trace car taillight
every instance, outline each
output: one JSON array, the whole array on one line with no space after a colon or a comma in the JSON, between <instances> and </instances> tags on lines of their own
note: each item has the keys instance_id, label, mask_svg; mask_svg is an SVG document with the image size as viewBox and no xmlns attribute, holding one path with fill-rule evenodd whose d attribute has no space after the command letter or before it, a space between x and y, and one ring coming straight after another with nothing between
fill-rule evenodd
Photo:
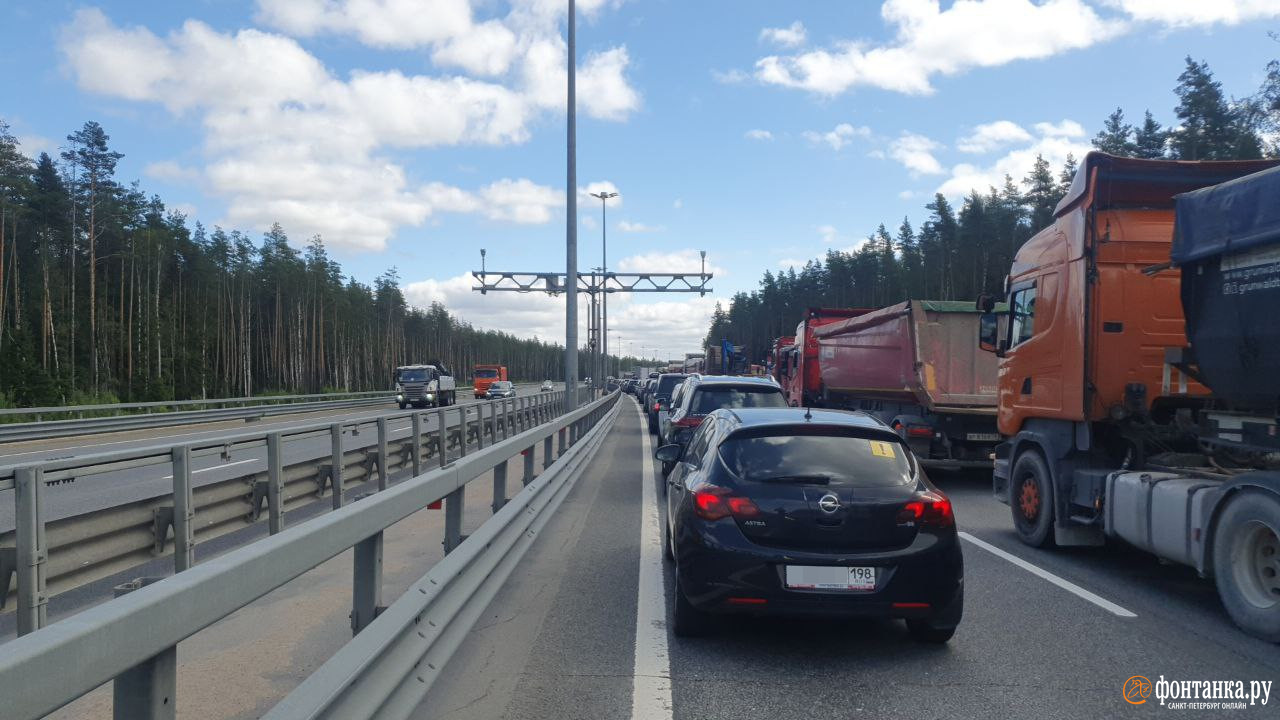
<instances>
[{"instance_id":1,"label":"car taillight","mask_svg":"<svg viewBox=\"0 0 1280 720\"><path fill-rule=\"evenodd\" d=\"M704 416L687 416L673 422L673 425L684 428L691 428L700 426Z\"/></svg>"},{"instance_id":2,"label":"car taillight","mask_svg":"<svg viewBox=\"0 0 1280 720\"><path fill-rule=\"evenodd\" d=\"M653 410L656 412L660 410L660 408L661 404L659 402L655 402L654 405Z\"/></svg>"},{"instance_id":3,"label":"car taillight","mask_svg":"<svg viewBox=\"0 0 1280 720\"><path fill-rule=\"evenodd\" d=\"M693 490L692 497L694 504L695 514L706 520L718 520L732 515L741 518L757 517L761 511L750 498L731 495L725 488L709 485L701 485Z\"/></svg>"},{"instance_id":4,"label":"car taillight","mask_svg":"<svg viewBox=\"0 0 1280 720\"><path fill-rule=\"evenodd\" d=\"M934 493L919 494L916 499L906 503L898 515L898 523L914 522L924 525L940 527L951 527L954 523L954 516L952 506L948 498Z\"/></svg>"},{"instance_id":5,"label":"car taillight","mask_svg":"<svg viewBox=\"0 0 1280 720\"><path fill-rule=\"evenodd\" d=\"M910 425L907 429L907 435L910 437L921 437L928 438L933 436L933 430L930 426L918 425Z\"/></svg>"}]
</instances>

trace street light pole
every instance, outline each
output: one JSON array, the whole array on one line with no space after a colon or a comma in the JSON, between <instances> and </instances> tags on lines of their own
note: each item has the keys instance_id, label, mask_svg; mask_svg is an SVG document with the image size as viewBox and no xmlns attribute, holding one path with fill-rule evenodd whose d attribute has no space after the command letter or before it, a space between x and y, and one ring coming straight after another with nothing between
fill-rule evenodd
<instances>
[{"instance_id":1,"label":"street light pole","mask_svg":"<svg viewBox=\"0 0 1280 720\"><path fill-rule=\"evenodd\" d=\"M615 192L602 191L598 193L590 193L594 197L600 199L602 204L602 255L601 312L600 326L601 330L601 355L606 365L609 361L607 331L607 299L608 295L607 284L607 200L619 195Z\"/></svg>"},{"instance_id":2,"label":"street light pole","mask_svg":"<svg viewBox=\"0 0 1280 720\"><path fill-rule=\"evenodd\" d=\"M566 261L565 289L566 299L565 384L565 411L569 412L577 408L578 368L577 255L576 166L576 12L574 0L568 0L567 37L567 110Z\"/></svg>"}]
</instances>

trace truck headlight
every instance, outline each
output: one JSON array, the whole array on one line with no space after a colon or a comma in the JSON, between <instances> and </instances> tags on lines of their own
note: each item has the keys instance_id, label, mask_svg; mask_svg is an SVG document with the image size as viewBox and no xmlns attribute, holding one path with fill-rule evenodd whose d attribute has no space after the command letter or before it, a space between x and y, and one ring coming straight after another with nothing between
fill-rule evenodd
<instances>
[{"instance_id":1,"label":"truck headlight","mask_svg":"<svg viewBox=\"0 0 1280 720\"><path fill-rule=\"evenodd\" d=\"M427 392L425 396L427 400L431 400L434 399L434 393Z\"/></svg>"},{"instance_id":2,"label":"truck headlight","mask_svg":"<svg viewBox=\"0 0 1280 720\"><path fill-rule=\"evenodd\" d=\"M399 402L403 402L404 398L403 394L397 394L396 397L396 401Z\"/></svg>"}]
</instances>

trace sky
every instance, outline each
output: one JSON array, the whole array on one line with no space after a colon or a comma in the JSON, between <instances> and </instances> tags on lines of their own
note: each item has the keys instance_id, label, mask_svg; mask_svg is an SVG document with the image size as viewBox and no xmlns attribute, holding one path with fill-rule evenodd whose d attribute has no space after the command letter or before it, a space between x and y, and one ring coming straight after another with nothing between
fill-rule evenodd
<instances>
[{"instance_id":1,"label":"sky","mask_svg":"<svg viewBox=\"0 0 1280 720\"><path fill-rule=\"evenodd\" d=\"M954 198L1024 176L1037 152L1059 168L1069 152L1081 157L1108 114L1120 105L1132 121L1148 108L1165 124L1173 123L1174 87L1186 56L1207 62L1230 96L1253 94L1280 46L1267 32L1280 30L1280 0L794 0L578 0L577 147L579 268L601 264L601 205L589 192L618 192L607 208L608 268L621 272L697 272L702 250L714 277L709 295L614 295L609 302L612 349L671 358L698 349L716 302L756 288L761 275L857 245L883 221L892 230L907 216L918 227L934 192ZM188 0L184 2L5 0L0 9L0 110L28 154L56 151L87 119L101 122L122 158L116 172L195 221L258 234L279 221L298 248L318 233L347 273L366 283L395 266L411 304L440 302L473 325L563 342L563 297L471 291L482 247L490 270L562 272L565 266L566 6L563 0Z\"/></svg>"}]
</instances>

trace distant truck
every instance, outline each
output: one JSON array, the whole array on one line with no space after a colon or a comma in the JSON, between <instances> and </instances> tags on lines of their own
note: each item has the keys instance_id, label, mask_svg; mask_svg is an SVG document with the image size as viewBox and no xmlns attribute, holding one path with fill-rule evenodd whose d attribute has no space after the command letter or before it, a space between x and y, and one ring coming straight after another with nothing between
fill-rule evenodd
<instances>
[{"instance_id":1,"label":"distant truck","mask_svg":"<svg viewBox=\"0 0 1280 720\"><path fill-rule=\"evenodd\" d=\"M683 372L687 374L700 373L705 372L705 357L704 353L686 353L683 363Z\"/></svg>"},{"instance_id":2,"label":"distant truck","mask_svg":"<svg viewBox=\"0 0 1280 720\"><path fill-rule=\"evenodd\" d=\"M794 336L784 336L775 339L766 362L766 372L781 385L782 381L782 370L785 366L785 356L788 350L793 349L795 342Z\"/></svg>"},{"instance_id":3,"label":"distant truck","mask_svg":"<svg viewBox=\"0 0 1280 720\"><path fill-rule=\"evenodd\" d=\"M713 375L745 375L748 371L749 363L742 346L732 344L729 340L725 339L718 344L707 345L705 352L704 372Z\"/></svg>"},{"instance_id":4,"label":"distant truck","mask_svg":"<svg viewBox=\"0 0 1280 720\"><path fill-rule=\"evenodd\" d=\"M490 385L495 382L508 380L508 372L505 366L494 364L478 364L473 367L473 394L476 399L481 399L485 397Z\"/></svg>"},{"instance_id":5,"label":"distant truck","mask_svg":"<svg viewBox=\"0 0 1280 720\"><path fill-rule=\"evenodd\" d=\"M399 366L395 369L393 378L395 385L396 401L401 410L410 405L417 407L438 407L456 404L456 383L448 369L442 363Z\"/></svg>"},{"instance_id":6,"label":"distant truck","mask_svg":"<svg viewBox=\"0 0 1280 720\"><path fill-rule=\"evenodd\" d=\"M816 405L821 395L821 379L818 366L818 346L815 332L820 326L868 313L870 309L812 307L807 309L804 317L796 327L793 344L782 350L775 369L775 376L779 381L790 405L796 407Z\"/></svg>"},{"instance_id":7,"label":"distant truck","mask_svg":"<svg viewBox=\"0 0 1280 720\"><path fill-rule=\"evenodd\" d=\"M1031 238L1017 253L1006 282L1008 309L984 315L980 328L980 344L1000 357L998 425L1006 440L997 447L993 486L995 498L1010 505L1014 528L1022 541L1033 546L1102 545L1112 537L1213 578L1223 605L1237 626L1256 637L1280 643L1280 358L1280 170L1275 161L1191 162L1126 159L1090 152L1083 161L1050 226Z\"/></svg>"},{"instance_id":8,"label":"distant truck","mask_svg":"<svg viewBox=\"0 0 1280 720\"><path fill-rule=\"evenodd\" d=\"M818 346L817 406L866 411L894 429L912 449L922 465L944 469L991 468L993 448L1001 439L996 426L997 358L979 349L976 337L981 314L971 301L908 300L879 310L820 325L812 330Z\"/></svg>"}]
</instances>

